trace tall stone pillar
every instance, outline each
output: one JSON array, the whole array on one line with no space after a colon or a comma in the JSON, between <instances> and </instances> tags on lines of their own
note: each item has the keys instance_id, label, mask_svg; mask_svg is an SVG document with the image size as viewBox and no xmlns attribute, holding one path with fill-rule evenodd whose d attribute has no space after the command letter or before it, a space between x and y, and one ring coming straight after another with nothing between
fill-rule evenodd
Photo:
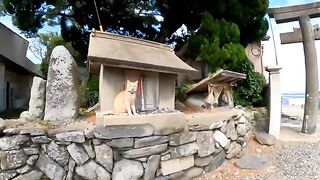
<instances>
[{"instance_id":1,"label":"tall stone pillar","mask_svg":"<svg viewBox=\"0 0 320 180\"><path fill-rule=\"evenodd\" d=\"M266 69L269 73L269 90L270 94L269 105L269 123L268 130L269 134L273 135L277 138L278 138L280 133L281 119L281 97L280 78L280 71L281 67L275 66L271 66L273 67L267 67Z\"/></svg>"},{"instance_id":2,"label":"tall stone pillar","mask_svg":"<svg viewBox=\"0 0 320 180\"><path fill-rule=\"evenodd\" d=\"M4 78L5 74L5 65L1 63L0 64L0 111L6 110L4 109L6 108L5 105L6 107L5 100L5 76Z\"/></svg>"},{"instance_id":3,"label":"tall stone pillar","mask_svg":"<svg viewBox=\"0 0 320 180\"><path fill-rule=\"evenodd\" d=\"M302 129L302 133L312 134L315 133L316 127L317 115L318 89L318 71L317 60L316 49L314 39L315 39L314 34L313 28L311 24L309 16L299 16L299 22L301 29L304 48L305 58L306 80L306 91L304 113Z\"/></svg>"}]
</instances>

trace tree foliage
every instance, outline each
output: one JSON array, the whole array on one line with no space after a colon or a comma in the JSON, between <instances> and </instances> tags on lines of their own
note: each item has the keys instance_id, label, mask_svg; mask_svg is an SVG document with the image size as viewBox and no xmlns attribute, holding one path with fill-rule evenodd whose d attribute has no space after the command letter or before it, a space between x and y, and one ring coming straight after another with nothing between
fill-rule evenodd
<instances>
[{"instance_id":1,"label":"tree foliage","mask_svg":"<svg viewBox=\"0 0 320 180\"><path fill-rule=\"evenodd\" d=\"M193 56L194 58L199 56L202 60L207 62L210 66L212 72L222 69L230 70L243 73L247 75L247 79L239 83L235 89L235 99L236 103L246 106L259 104L263 99L261 95L262 91L265 86L266 82L262 75L253 71L253 66L245 54L244 47L240 43L240 31L235 23L229 22L224 19L214 19L210 13L205 13L200 27L196 32L191 35L188 42L188 55Z\"/></svg>"},{"instance_id":2,"label":"tree foliage","mask_svg":"<svg viewBox=\"0 0 320 180\"><path fill-rule=\"evenodd\" d=\"M101 23L106 31L162 42L170 42L175 41L181 43L186 43L171 34L184 24L192 31L198 29L204 12L208 12L216 19L220 19L224 18L227 21L235 23L239 27L241 44L245 44L252 41L261 39L265 34L268 28L267 22L264 18L269 3L268 0L252 0L248 1L242 0L215 0L217 1L208 0L200 1L188 0L96 0L99 14L101 19ZM61 35L66 41L71 42L74 48L86 56L90 29L99 27L97 16L93 0L2 0L4 9L6 13L12 15L15 24L28 35L34 35L44 24L61 26Z\"/></svg>"},{"instance_id":3,"label":"tree foliage","mask_svg":"<svg viewBox=\"0 0 320 180\"><path fill-rule=\"evenodd\" d=\"M45 47L46 45L46 52L44 56L43 61L41 65L41 70L44 77L46 78L48 68L48 64L50 59L50 56L54 48L59 45L63 45L70 53L76 61L77 63L81 65L85 61L85 57L76 50L73 47L71 42L67 42L57 33L49 33L47 34L38 34L39 37L41 42Z\"/></svg>"}]
</instances>

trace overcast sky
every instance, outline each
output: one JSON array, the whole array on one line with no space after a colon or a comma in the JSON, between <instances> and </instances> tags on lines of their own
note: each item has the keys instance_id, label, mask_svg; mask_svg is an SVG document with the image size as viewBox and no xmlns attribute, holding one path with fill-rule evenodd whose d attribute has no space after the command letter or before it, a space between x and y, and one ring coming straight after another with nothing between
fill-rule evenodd
<instances>
[{"instance_id":1,"label":"overcast sky","mask_svg":"<svg viewBox=\"0 0 320 180\"><path fill-rule=\"evenodd\" d=\"M298 22L281 24L276 24L274 20L271 20L272 26L274 30L274 35L275 39L279 65L283 68L281 71L281 86L282 92L304 92L305 88L305 76L304 55L302 43L291 44L287 45L281 45L279 33L288 32L293 31L293 27L299 27ZM271 38L266 42L264 42L264 57L263 55L264 66L272 65L276 65L275 54L271 31L269 28L268 34ZM270 7L277 7L301 4L315 2L315 0L270 0ZM14 31L19 32L17 28L13 26L11 21L11 17L5 16L7 17L0 17L0 22L1 22ZM28 52L27 57L35 63L40 63L41 61L35 57L32 53ZM46 26L39 32L44 33L52 31L59 31L55 28ZM320 41L316 42L317 54L319 60L320 57ZM312 20L312 24L320 24L320 19L318 18ZM30 44L32 44L31 40L28 38Z\"/></svg>"}]
</instances>

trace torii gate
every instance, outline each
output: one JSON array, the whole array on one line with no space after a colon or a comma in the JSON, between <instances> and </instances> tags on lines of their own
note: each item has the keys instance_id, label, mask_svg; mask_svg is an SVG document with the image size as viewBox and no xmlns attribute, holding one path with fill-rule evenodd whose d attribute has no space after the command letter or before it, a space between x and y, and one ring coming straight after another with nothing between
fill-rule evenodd
<instances>
[{"instance_id":1,"label":"torii gate","mask_svg":"<svg viewBox=\"0 0 320 180\"><path fill-rule=\"evenodd\" d=\"M306 87L305 102L303 122L302 129L302 133L312 134L315 133L317 120L317 115L318 91L318 73L317 58L315 44L315 36L312 25L311 26L310 18L320 17L320 2L313 3L286 7L274 8L269 8L268 13L269 17L274 18L277 23L285 23L295 21L299 21L300 27L301 29L302 39L296 37L287 39L284 37L288 37L288 34L282 34L282 43L285 44L290 43L303 42L304 48L305 59L306 79Z\"/></svg>"}]
</instances>

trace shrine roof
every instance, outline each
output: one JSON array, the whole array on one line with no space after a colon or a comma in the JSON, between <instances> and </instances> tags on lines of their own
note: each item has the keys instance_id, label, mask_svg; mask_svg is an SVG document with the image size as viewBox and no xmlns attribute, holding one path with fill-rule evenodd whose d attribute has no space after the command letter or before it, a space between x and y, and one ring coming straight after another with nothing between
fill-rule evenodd
<instances>
[{"instance_id":1,"label":"shrine roof","mask_svg":"<svg viewBox=\"0 0 320 180\"><path fill-rule=\"evenodd\" d=\"M206 78L203 79L199 82L194 84L189 88L186 91L186 93L195 92L204 92L208 90L208 83L215 85L224 85L231 86L235 84L236 82L241 80L246 79L246 75L241 73L220 69L222 70L219 70L215 73L211 75L210 75Z\"/></svg>"},{"instance_id":2,"label":"shrine roof","mask_svg":"<svg viewBox=\"0 0 320 180\"><path fill-rule=\"evenodd\" d=\"M175 74L186 73L196 73L197 71L185 63L179 58L175 54L173 50L168 46L164 44L154 42L125 36L117 35L105 32L93 31L90 36L90 39L88 55L88 67L90 72L99 72L100 66L102 64L106 66L117 67L121 68L142 70L160 72Z\"/></svg>"}]
</instances>

